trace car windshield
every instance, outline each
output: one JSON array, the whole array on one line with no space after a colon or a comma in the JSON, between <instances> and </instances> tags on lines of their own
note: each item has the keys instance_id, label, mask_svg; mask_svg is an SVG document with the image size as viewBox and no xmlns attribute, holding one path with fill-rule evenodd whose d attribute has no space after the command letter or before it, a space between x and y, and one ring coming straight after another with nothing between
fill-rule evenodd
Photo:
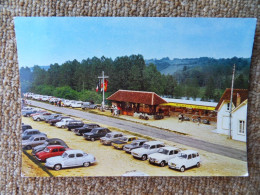
<instances>
[{"instance_id":1,"label":"car windshield","mask_svg":"<svg viewBox=\"0 0 260 195\"><path fill-rule=\"evenodd\" d=\"M123 142L127 141L127 138L125 137L120 137L119 140L121 141L125 141Z\"/></svg>"},{"instance_id":2,"label":"car windshield","mask_svg":"<svg viewBox=\"0 0 260 195\"><path fill-rule=\"evenodd\" d=\"M104 137L111 138L111 134L106 134L106 136Z\"/></svg>"},{"instance_id":3,"label":"car windshield","mask_svg":"<svg viewBox=\"0 0 260 195\"><path fill-rule=\"evenodd\" d=\"M91 129L93 130L90 132L95 133L99 130L97 129Z\"/></svg>"},{"instance_id":4,"label":"car windshield","mask_svg":"<svg viewBox=\"0 0 260 195\"><path fill-rule=\"evenodd\" d=\"M44 151L45 152L50 152L49 148L45 148Z\"/></svg>"},{"instance_id":5,"label":"car windshield","mask_svg":"<svg viewBox=\"0 0 260 195\"><path fill-rule=\"evenodd\" d=\"M160 148L158 152L159 153L161 153L166 155L170 152L168 150L161 148Z\"/></svg>"},{"instance_id":6,"label":"car windshield","mask_svg":"<svg viewBox=\"0 0 260 195\"><path fill-rule=\"evenodd\" d=\"M29 140L32 141L34 140L34 137L30 137Z\"/></svg>"},{"instance_id":7,"label":"car windshield","mask_svg":"<svg viewBox=\"0 0 260 195\"><path fill-rule=\"evenodd\" d=\"M187 154L180 153L178 157L183 158L187 159L185 158L187 158Z\"/></svg>"},{"instance_id":8,"label":"car windshield","mask_svg":"<svg viewBox=\"0 0 260 195\"><path fill-rule=\"evenodd\" d=\"M62 155L63 158L66 158L68 155L65 151Z\"/></svg>"},{"instance_id":9,"label":"car windshield","mask_svg":"<svg viewBox=\"0 0 260 195\"><path fill-rule=\"evenodd\" d=\"M146 149L149 149L150 147L150 145L146 144L145 143L142 147Z\"/></svg>"}]
</instances>

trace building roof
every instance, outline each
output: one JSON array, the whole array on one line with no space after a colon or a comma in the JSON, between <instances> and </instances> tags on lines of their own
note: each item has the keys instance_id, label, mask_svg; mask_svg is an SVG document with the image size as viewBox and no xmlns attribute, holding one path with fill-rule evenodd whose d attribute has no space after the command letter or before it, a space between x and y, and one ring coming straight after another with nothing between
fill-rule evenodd
<instances>
[{"instance_id":1,"label":"building roof","mask_svg":"<svg viewBox=\"0 0 260 195\"><path fill-rule=\"evenodd\" d=\"M206 106L217 107L215 106L219 103L216 102L212 102L200 101L188 100L180 99L166 98L162 98L166 101L170 103L171 102L177 103L190 104L197 105Z\"/></svg>"},{"instance_id":2,"label":"building roof","mask_svg":"<svg viewBox=\"0 0 260 195\"><path fill-rule=\"evenodd\" d=\"M140 103L148 105L158 105L163 103L167 103L167 102L155 93L153 92L138 91L126 90L119 90L113 94L109 97L106 99L109 100L123 102Z\"/></svg>"},{"instance_id":3,"label":"building roof","mask_svg":"<svg viewBox=\"0 0 260 195\"><path fill-rule=\"evenodd\" d=\"M236 107L240 105L237 105L237 101L238 93L241 98L240 103L240 104L246 100L247 98L248 100L248 89L233 89L233 100L232 98L233 103L235 106ZM217 107L216 105L216 110L218 110L223 102L224 101L230 101L231 93L231 89L229 88L227 88L220 99L220 102L219 100Z\"/></svg>"}]
</instances>

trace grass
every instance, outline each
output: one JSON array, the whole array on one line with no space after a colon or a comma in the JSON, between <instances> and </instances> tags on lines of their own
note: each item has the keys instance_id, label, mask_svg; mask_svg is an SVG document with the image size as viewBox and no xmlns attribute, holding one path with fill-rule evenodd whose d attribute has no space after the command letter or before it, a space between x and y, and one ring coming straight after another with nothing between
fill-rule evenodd
<instances>
[{"instance_id":1,"label":"grass","mask_svg":"<svg viewBox=\"0 0 260 195\"><path fill-rule=\"evenodd\" d=\"M23 150L23 153L32 161L41 169L45 172L51 177L53 177L55 176L51 173L50 173L48 169L44 166L37 160L32 156L25 150Z\"/></svg>"}]
</instances>

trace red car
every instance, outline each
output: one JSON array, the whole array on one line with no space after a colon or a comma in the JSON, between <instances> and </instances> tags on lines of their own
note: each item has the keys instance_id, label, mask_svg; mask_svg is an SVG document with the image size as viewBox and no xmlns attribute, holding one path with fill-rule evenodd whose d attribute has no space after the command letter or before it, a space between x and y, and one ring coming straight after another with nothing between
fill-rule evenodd
<instances>
[{"instance_id":1,"label":"red car","mask_svg":"<svg viewBox=\"0 0 260 195\"><path fill-rule=\"evenodd\" d=\"M42 161L46 161L46 159L51 157L60 156L67 150L70 150L70 148L65 148L64 146L58 145L52 145L48 146L42 151L36 153L35 156L38 159L36 160Z\"/></svg>"}]
</instances>

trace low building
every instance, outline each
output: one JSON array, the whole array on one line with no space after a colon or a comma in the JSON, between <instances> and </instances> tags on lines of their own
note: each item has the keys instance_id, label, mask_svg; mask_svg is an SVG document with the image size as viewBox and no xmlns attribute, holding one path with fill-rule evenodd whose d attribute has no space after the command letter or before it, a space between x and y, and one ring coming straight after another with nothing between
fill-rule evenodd
<instances>
[{"instance_id":1,"label":"low building","mask_svg":"<svg viewBox=\"0 0 260 195\"><path fill-rule=\"evenodd\" d=\"M113 94L109 97L106 99L112 101L112 105L115 105L120 110L121 114L133 116L135 112L140 113L155 114L157 111L157 107L158 105L163 103L167 103L166 101L155 93L153 92L138 91L126 90L119 90Z\"/></svg>"},{"instance_id":2,"label":"low building","mask_svg":"<svg viewBox=\"0 0 260 195\"><path fill-rule=\"evenodd\" d=\"M207 119L211 121L216 121L216 113L215 109L218 103L214 102L197 101L189 100L178 99L166 98L162 98L168 103L159 104L159 108L164 111L164 115L169 116L177 116L181 114L185 115L186 117L193 118L201 117L201 119Z\"/></svg>"},{"instance_id":3,"label":"low building","mask_svg":"<svg viewBox=\"0 0 260 195\"><path fill-rule=\"evenodd\" d=\"M231 90L229 87L228 89L226 89L221 98L217 106L216 105L217 117L217 128L216 132L221 134L230 135L230 110L232 110L231 113L231 135L232 139L240 141L246 142L246 136L247 114L248 91L247 89L234 89L233 92L233 97L232 104L230 104Z\"/></svg>"}]
</instances>

